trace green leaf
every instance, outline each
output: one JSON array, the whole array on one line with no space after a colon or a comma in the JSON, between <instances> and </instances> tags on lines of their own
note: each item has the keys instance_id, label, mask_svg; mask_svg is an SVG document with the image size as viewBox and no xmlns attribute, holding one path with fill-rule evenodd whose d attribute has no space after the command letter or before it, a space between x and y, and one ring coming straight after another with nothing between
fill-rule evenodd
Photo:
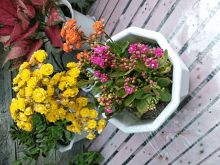
<instances>
[{"instance_id":1,"label":"green leaf","mask_svg":"<svg viewBox=\"0 0 220 165\"><path fill-rule=\"evenodd\" d=\"M102 83L102 86L106 86L104 85L108 86L112 86L110 85L114 82L112 80L108 80L108 81Z\"/></svg>"},{"instance_id":2,"label":"green leaf","mask_svg":"<svg viewBox=\"0 0 220 165\"><path fill-rule=\"evenodd\" d=\"M143 61L138 61L136 64L136 68L142 71L147 71L148 69L148 68Z\"/></svg>"},{"instance_id":3,"label":"green leaf","mask_svg":"<svg viewBox=\"0 0 220 165\"><path fill-rule=\"evenodd\" d=\"M77 83L77 87L84 87L88 85L90 83L86 80L81 80Z\"/></svg>"},{"instance_id":4,"label":"green leaf","mask_svg":"<svg viewBox=\"0 0 220 165\"><path fill-rule=\"evenodd\" d=\"M147 107L148 103L147 99L143 99L142 101L137 102L137 108L141 115L142 115L150 109Z\"/></svg>"},{"instance_id":5,"label":"green leaf","mask_svg":"<svg viewBox=\"0 0 220 165\"><path fill-rule=\"evenodd\" d=\"M92 91L93 95L95 95L101 92L102 89L99 87L103 85L102 84L101 82L97 82L93 88Z\"/></svg>"},{"instance_id":6,"label":"green leaf","mask_svg":"<svg viewBox=\"0 0 220 165\"><path fill-rule=\"evenodd\" d=\"M67 140L70 140L71 134L71 132L67 131L65 131L65 136Z\"/></svg>"},{"instance_id":7,"label":"green leaf","mask_svg":"<svg viewBox=\"0 0 220 165\"><path fill-rule=\"evenodd\" d=\"M104 109L106 108L104 106L100 106L99 109L99 114L101 114L105 112Z\"/></svg>"},{"instance_id":8,"label":"green leaf","mask_svg":"<svg viewBox=\"0 0 220 165\"><path fill-rule=\"evenodd\" d=\"M43 135L41 134L37 134L36 137L38 139L42 139L43 137Z\"/></svg>"},{"instance_id":9,"label":"green leaf","mask_svg":"<svg viewBox=\"0 0 220 165\"><path fill-rule=\"evenodd\" d=\"M116 91L116 95L121 98L125 98L128 94L124 89L119 89L121 90Z\"/></svg>"},{"instance_id":10,"label":"green leaf","mask_svg":"<svg viewBox=\"0 0 220 165\"><path fill-rule=\"evenodd\" d=\"M168 59L168 53L166 49L163 53L163 55L159 60L159 67L163 66L161 67L163 67L167 61Z\"/></svg>"},{"instance_id":11,"label":"green leaf","mask_svg":"<svg viewBox=\"0 0 220 165\"><path fill-rule=\"evenodd\" d=\"M167 92L163 92L159 95L161 96L161 100L167 102L171 101L171 94Z\"/></svg>"},{"instance_id":12,"label":"green leaf","mask_svg":"<svg viewBox=\"0 0 220 165\"><path fill-rule=\"evenodd\" d=\"M128 97L126 97L125 102L125 106L128 106L129 105L134 101L135 97L135 93L131 93L133 94L128 95Z\"/></svg>"},{"instance_id":13,"label":"green leaf","mask_svg":"<svg viewBox=\"0 0 220 165\"><path fill-rule=\"evenodd\" d=\"M129 42L127 41L126 41L122 43L121 46L122 53L126 52L125 51L129 46Z\"/></svg>"},{"instance_id":14,"label":"green leaf","mask_svg":"<svg viewBox=\"0 0 220 165\"><path fill-rule=\"evenodd\" d=\"M43 164L46 165L57 165L54 163L45 163L47 164Z\"/></svg>"},{"instance_id":15,"label":"green leaf","mask_svg":"<svg viewBox=\"0 0 220 165\"><path fill-rule=\"evenodd\" d=\"M21 165L22 164L22 160L17 160L13 162L9 165Z\"/></svg>"},{"instance_id":16,"label":"green leaf","mask_svg":"<svg viewBox=\"0 0 220 165\"><path fill-rule=\"evenodd\" d=\"M60 139L62 137L63 133L62 128L58 126L54 126L52 129L52 134L55 138L57 135Z\"/></svg>"},{"instance_id":17,"label":"green leaf","mask_svg":"<svg viewBox=\"0 0 220 165\"><path fill-rule=\"evenodd\" d=\"M151 88L147 86L146 85L143 89L144 92L147 93L152 93L151 90Z\"/></svg>"},{"instance_id":18,"label":"green leaf","mask_svg":"<svg viewBox=\"0 0 220 165\"><path fill-rule=\"evenodd\" d=\"M35 126L39 126L42 122L42 119L40 114L36 113L33 115L33 120L32 118L33 122L32 127L35 128L37 127Z\"/></svg>"},{"instance_id":19,"label":"green leaf","mask_svg":"<svg viewBox=\"0 0 220 165\"><path fill-rule=\"evenodd\" d=\"M100 154L97 152L87 152L89 153L85 153L79 154L74 156L72 160L70 161L70 165L76 164L79 165L84 165L84 164L88 165L92 165L96 163L100 162L104 160L104 157Z\"/></svg>"},{"instance_id":20,"label":"green leaf","mask_svg":"<svg viewBox=\"0 0 220 165\"><path fill-rule=\"evenodd\" d=\"M90 109L90 110L95 108L96 106L96 104L91 102L88 102L86 106L84 107L89 109Z\"/></svg>"},{"instance_id":21,"label":"green leaf","mask_svg":"<svg viewBox=\"0 0 220 165\"><path fill-rule=\"evenodd\" d=\"M141 116L143 115L139 112L134 112L135 115L139 118L143 117Z\"/></svg>"},{"instance_id":22,"label":"green leaf","mask_svg":"<svg viewBox=\"0 0 220 165\"><path fill-rule=\"evenodd\" d=\"M27 156L26 156L22 158L24 159L23 160L25 161L31 158Z\"/></svg>"},{"instance_id":23,"label":"green leaf","mask_svg":"<svg viewBox=\"0 0 220 165\"><path fill-rule=\"evenodd\" d=\"M110 76L113 77L120 77L126 75L127 75L133 71L133 69L130 70L126 72L122 71L117 71L111 74Z\"/></svg>"},{"instance_id":24,"label":"green leaf","mask_svg":"<svg viewBox=\"0 0 220 165\"><path fill-rule=\"evenodd\" d=\"M30 153L33 154L37 154L39 150L39 148L34 148L30 150Z\"/></svg>"},{"instance_id":25,"label":"green leaf","mask_svg":"<svg viewBox=\"0 0 220 165\"><path fill-rule=\"evenodd\" d=\"M136 94L136 99L143 99L144 95L145 95L147 94L143 91L143 87L142 89L138 90Z\"/></svg>"},{"instance_id":26,"label":"green leaf","mask_svg":"<svg viewBox=\"0 0 220 165\"><path fill-rule=\"evenodd\" d=\"M168 79L164 78L159 78L157 81L158 85L160 85L162 87L168 86L170 83L170 81Z\"/></svg>"},{"instance_id":27,"label":"green leaf","mask_svg":"<svg viewBox=\"0 0 220 165\"><path fill-rule=\"evenodd\" d=\"M165 67L167 68L159 73L162 74L168 73L171 69L171 67Z\"/></svg>"}]
</instances>

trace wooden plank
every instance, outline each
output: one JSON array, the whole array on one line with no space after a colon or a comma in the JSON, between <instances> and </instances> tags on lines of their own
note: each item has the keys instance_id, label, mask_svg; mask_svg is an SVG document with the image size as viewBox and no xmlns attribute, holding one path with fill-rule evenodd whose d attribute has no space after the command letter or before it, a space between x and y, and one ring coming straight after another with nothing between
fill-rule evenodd
<instances>
[{"instance_id":1,"label":"wooden plank","mask_svg":"<svg viewBox=\"0 0 220 165\"><path fill-rule=\"evenodd\" d=\"M101 0L96 0L92 7L91 7L87 13L87 15L93 16L95 11L96 11L97 8Z\"/></svg>"},{"instance_id":2,"label":"wooden plank","mask_svg":"<svg viewBox=\"0 0 220 165\"><path fill-rule=\"evenodd\" d=\"M105 9L100 17L100 19L103 18L105 18L106 22L107 21L112 13L113 12L114 12L115 5L117 4L119 0L109 0L109 2L106 7L106 9Z\"/></svg>"},{"instance_id":3,"label":"wooden plank","mask_svg":"<svg viewBox=\"0 0 220 165\"><path fill-rule=\"evenodd\" d=\"M147 18L149 17L154 8L156 8L156 4L157 5L159 0L158 1L156 0L147 0L144 4L137 12L131 22L132 22L131 26L142 27Z\"/></svg>"},{"instance_id":4,"label":"wooden plank","mask_svg":"<svg viewBox=\"0 0 220 165\"><path fill-rule=\"evenodd\" d=\"M120 17L120 20L115 30L112 35L114 36L116 34L125 29L126 29L126 28L132 19L136 12L139 8L143 0L134 0L136 1L132 1L129 6L125 13Z\"/></svg>"},{"instance_id":5,"label":"wooden plank","mask_svg":"<svg viewBox=\"0 0 220 165\"><path fill-rule=\"evenodd\" d=\"M211 19L204 27L200 28L198 35L197 35L193 38L189 39L188 44L189 45L187 49L185 50L181 56L182 59L188 68L191 65L194 60L199 59L203 54L205 49L208 45L216 36L216 35L220 33L220 29L219 28L220 24L218 20L219 20L220 14L220 10L218 10L214 16ZM179 42L178 39L174 38L172 42ZM179 49L176 47L174 47L174 49L177 53ZM199 57L198 55L199 53Z\"/></svg>"},{"instance_id":6,"label":"wooden plank","mask_svg":"<svg viewBox=\"0 0 220 165\"><path fill-rule=\"evenodd\" d=\"M218 149L219 150L211 155L209 156L211 157L206 157L208 158L204 160L200 163L197 165L202 165L200 164L205 165L219 165L220 154L220 150Z\"/></svg>"},{"instance_id":7,"label":"wooden plank","mask_svg":"<svg viewBox=\"0 0 220 165\"><path fill-rule=\"evenodd\" d=\"M121 164L128 158L129 158L130 155L140 146L144 139L141 133L138 133L134 134L132 138L124 145L108 164L108 165L112 165Z\"/></svg>"},{"instance_id":8,"label":"wooden plank","mask_svg":"<svg viewBox=\"0 0 220 165\"><path fill-rule=\"evenodd\" d=\"M166 39L168 39L170 36L179 25L182 24L182 20L183 21L189 17L190 17L190 15L189 11L191 11L193 7L194 6L200 2L201 1L195 0L181 0L172 13L162 27L159 32L163 34Z\"/></svg>"},{"instance_id":9,"label":"wooden plank","mask_svg":"<svg viewBox=\"0 0 220 165\"><path fill-rule=\"evenodd\" d=\"M219 122L220 116L220 109L219 111L220 105L220 100L218 100L215 104L191 125L166 148L160 153L158 154L161 155L165 160L166 164L172 162L173 158L174 159L181 153L185 150L202 136ZM202 143L200 143L199 148L200 149L194 148L192 149L187 152L187 155L189 155L188 152L191 153L190 156L183 158L183 164L190 162L193 164L197 164L199 162L214 150L216 149L211 146L209 146ZM161 159L155 158L149 163L155 164L160 163L163 161ZM220 145L218 145L217 141L212 143L217 147L219 147ZM191 159L192 157L194 160L193 162ZM178 160L177 164L180 163Z\"/></svg>"},{"instance_id":10,"label":"wooden plank","mask_svg":"<svg viewBox=\"0 0 220 165\"><path fill-rule=\"evenodd\" d=\"M182 130L184 126L188 124L189 120L190 121L203 109L219 94L219 91L215 89L217 88L212 88L210 87L217 86L218 86L218 82L220 79L220 73L218 73L198 94L195 96L202 96L200 97L195 97L178 113L177 113L175 117L173 117L165 127L157 133L157 134L143 149L143 150L153 152L151 153L156 152L155 153L159 150L171 139L181 130ZM133 161L137 160L139 156L138 156L140 152L131 160ZM151 146L154 146L154 151L150 150ZM149 158L146 157L145 161L147 161Z\"/></svg>"},{"instance_id":11,"label":"wooden plank","mask_svg":"<svg viewBox=\"0 0 220 165\"><path fill-rule=\"evenodd\" d=\"M109 36L112 30L116 24L122 13L127 4L128 4L129 0L120 0L111 16L108 21L109 22L106 22L105 32L106 32Z\"/></svg>"},{"instance_id":12,"label":"wooden plank","mask_svg":"<svg viewBox=\"0 0 220 165\"><path fill-rule=\"evenodd\" d=\"M143 28L150 30L156 30L158 26L159 26L161 22L164 18L168 12L174 4L177 1L173 0L161 0L156 10L153 14L152 16L145 27Z\"/></svg>"},{"instance_id":13,"label":"wooden plank","mask_svg":"<svg viewBox=\"0 0 220 165\"><path fill-rule=\"evenodd\" d=\"M101 165L105 163L109 158L120 146L128 136L129 134L123 132L119 130L119 131L111 140L105 147L101 152L101 154L104 158L104 160L103 161L99 163Z\"/></svg>"},{"instance_id":14,"label":"wooden plank","mask_svg":"<svg viewBox=\"0 0 220 165\"><path fill-rule=\"evenodd\" d=\"M88 150L91 151L99 151L99 150L108 139L113 132L117 129L113 124L110 123L109 122L103 131L94 141L91 146Z\"/></svg>"},{"instance_id":15,"label":"wooden plank","mask_svg":"<svg viewBox=\"0 0 220 165\"><path fill-rule=\"evenodd\" d=\"M101 0L96 10L95 9L94 18L95 16L96 20L99 20L101 15L102 15L103 9L104 11L106 4L107 6L108 0Z\"/></svg>"},{"instance_id":16,"label":"wooden plank","mask_svg":"<svg viewBox=\"0 0 220 165\"><path fill-rule=\"evenodd\" d=\"M204 24L202 24L206 18L209 14L212 9L218 4L218 1L214 0L208 0L210 1L205 0L201 0L199 4L198 2L192 9L189 13L190 16L178 32L170 43L171 47L177 52L181 49L183 44L184 44L190 39L200 26L202 27L206 25ZM193 36L196 37L196 35ZM199 30L198 33L200 32Z\"/></svg>"}]
</instances>

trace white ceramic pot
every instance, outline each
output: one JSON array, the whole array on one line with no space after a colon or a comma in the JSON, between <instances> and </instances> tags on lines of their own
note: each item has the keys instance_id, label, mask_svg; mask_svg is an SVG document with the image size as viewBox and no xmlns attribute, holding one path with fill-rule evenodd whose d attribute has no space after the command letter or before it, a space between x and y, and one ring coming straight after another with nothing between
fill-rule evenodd
<instances>
[{"instance_id":1,"label":"white ceramic pot","mask_svg":"<svg viewBox=\"0 0 220 165\"><path fill-rule=\"evenodd\" d=\"M71 4L66 0L60 0L56 3L58 3L58 5L66 5L69 9L72 16L71 18L74 19L77 21L76 24L77 26L81 25L80 30L84 32L85 35L89 37L91 32L94 32L93 27L94 21L95 23L94 17L87 16L80 13L73 9L72 8ZM81 48L78 50L85 50L83 49L89 50L90 48L86 42L85 44L83 44ZM66 21L67 20L71 19L68 17L66 17Z\"/></svg>"},{"instance_id":2,"label":"white ceramic pot","mask_svg":"<svg viewBox=\"0 0 220 165\"><path fill-rule=\"evenodd\" d=\"M168 51L168 56L173 65L173 72L172 97L170 102L155 120L141 120L134 115L134 114L130 112L125 109L119 115L114 118L109 120L113 124L121 130L126 133L130 133L145 132L154 131L160 127L167 119L177 108L182 100L188 95L189 85L189 71L181 59L172 49L162 34L157 32L139 28L135 27L131 27L119 33L112 37L112 40L120 44L125 41L129 41L131 44L143 41L157 42L162 49ZM103 114L104 118L106 116Z\"/></svg>"},{"instance_id":3,"label":"white ceramic pot","mask_svg":"<svg viewBox=\"0 0 220 165\"><path fill-rule=\"evenodd\" d=\"M59 144L58 143L59 149L58 151L60 152L64 152L68 151L72 149L73 144L85 138L86 138L86 137L88 134L89 133L85 131L81 131L81 135L76 133L75 134L74 138L71 140L70 144L66 146Z\"/></svg>"}]
</instances>

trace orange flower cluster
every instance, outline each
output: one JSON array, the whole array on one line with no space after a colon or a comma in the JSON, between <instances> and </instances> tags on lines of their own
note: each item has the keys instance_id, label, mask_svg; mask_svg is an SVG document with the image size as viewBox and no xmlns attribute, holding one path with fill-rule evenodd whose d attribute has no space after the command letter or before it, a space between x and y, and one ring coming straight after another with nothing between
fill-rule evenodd
<instances>
[{"instance_id":1,"label":"orange flower cluster","mask_svg":"<svg viewBox=\"0 0 220 165\"><path fill-rule=\"evenodd\" d=\"M61 32L61 36L66 39L66 43L63 44L63 49L66 53L67 52L71 51L75 49L73 46L74 44L77 49L80 49L82 45L84 42L84 36L85 38L84 32L79 30L80 26L78 27L74 24L76 24L76 20L71 19L67 21L65 25L62 29Z\"/></svg>"},{"instance_id":2,"label":"orange flower cluster","mask_svg":"<svg viewBox=\"0 0 220 165\"><path fill-rule=\"evenodd\" d=\"M83 57L87 59L89 62L90 60L90 56L88 51L84 50L84 52L81 52L77 54L77 59L79 60Z\"/></svg>"}]
</instances>

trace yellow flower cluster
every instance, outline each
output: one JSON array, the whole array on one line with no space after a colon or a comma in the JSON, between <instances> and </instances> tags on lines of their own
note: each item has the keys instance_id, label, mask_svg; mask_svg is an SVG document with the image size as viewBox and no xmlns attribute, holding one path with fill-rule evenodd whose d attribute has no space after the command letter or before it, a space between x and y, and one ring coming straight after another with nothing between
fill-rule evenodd
<instances>
[{"instance_id":1,"label":"yellow flower cluster","mask_svg":"<svg viewBox=\"0 0 220 165\"><path fill-rule=\"evenodd\" d=\"M53 75L54 70L52 64L45 64L47 53L43 50L38 50L33 54L31 59L29 62L25 62L20 66L18 75L12 80L14 85L13 90L17 93L16 98L13 98L10 107L11 115L14 120L16 120L18 127L26 131L32 131L32 119L34 114L37 113L43 114L49 122L55 122L58 120L62 120L67 119L71 124L66 129L72 132L76 132L80 135L82 130L89 132L88 139L93 139L95 136L94 131L98 131L98 133L101 133L105 126L105 119L97 120L98 114L96 110L90 110L85 107L88 102L87 98L79 96L79 89L76 87L77 83L77 78L81 71L77 68L77 64L73 62L68 63L67 66L70 70L66 72L59 72ZM35 70L31 69L32 66L34 66ZM71 113L70 110L75 111Z\"/></svg>"}]
</instances>

